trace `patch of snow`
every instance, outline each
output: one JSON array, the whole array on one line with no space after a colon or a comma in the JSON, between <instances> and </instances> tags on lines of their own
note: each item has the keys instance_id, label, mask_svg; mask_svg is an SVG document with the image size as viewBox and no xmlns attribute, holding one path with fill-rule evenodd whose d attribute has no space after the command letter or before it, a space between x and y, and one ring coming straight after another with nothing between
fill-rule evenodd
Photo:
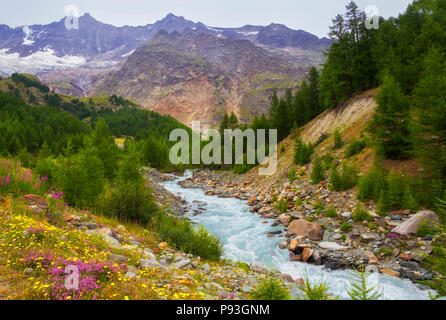
<instances>
[{"instance_id":1,"label":"patch of snow","mask_svg":"<svg viewBox=\"0 0 446 320\"><path fill-rule=\"evenodd\" d=\"M135 52L135 50L133 50L128 53L121 56L123 58L129 56Z\"/></svg>"},{"instance_id":2,"label":"patch of snow","mask_svg":"<svg viewBox=\"0 0 446 320\"><path fill-rule=\"evenodd\" d=\"M0 49L0 71L9 75L15 72L37 73L49 71L57 69L63 69L80 67L86 63L86 58L79 56L66 56L60 57L56 56L54 50L47 46L43 51L39 51L25 57L20 57L19 53L7 54L8 49Z\"/></svg>"},{"instance_id":3,"label":"patch of snow","mask_svg":"<svg viewBox=\"0 0 446 320\"><path fill-rule=\"evenodd\" d=\"M249 32L245 31L239 31L241 32L237 32L237 33L247 36L256 35L260 32L258 31Z\"/></svg>"},{"instance_id":4,"label":"patch of snow","mask_svg":"<svg viewBox=\"0 0 446 320\"><path fill-rule=\"evenodd\" d=\"M222 30L213 28L206 25L203 25L209 30L214 31L220 33L224 30Z\"/></svg>"},{"instance_id":5,"label":"patch of snow","mask_svg":"<svg viewBox=\"0 0 446 320\"><path fill-rule=\"evenodd\" d=\"M25 36L22 44L25 45L30 45L34 43L34 41L29 37L31 37L33 32L32 29L27 26L24 26L22 29L25 34Z\"/></svg>"}]
</instances>

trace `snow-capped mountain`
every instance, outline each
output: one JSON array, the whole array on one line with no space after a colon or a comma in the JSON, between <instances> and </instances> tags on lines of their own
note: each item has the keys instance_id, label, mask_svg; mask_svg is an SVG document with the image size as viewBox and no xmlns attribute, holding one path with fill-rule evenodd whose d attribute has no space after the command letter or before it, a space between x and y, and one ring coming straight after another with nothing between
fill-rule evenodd
<instances>
[{"instance_id":1,"label":"snow-capped mountain","mask_svg":"<svg viewBox=\"0 0 446 320\"><path fill-rule=\"evenodd\" d=\"M65 25L65 18L47 25L34 25L12 28L5 25L0 25L0 73L9 74L16 72L39 73L53 70L68 69L81 67L92 68L104 68L116 65L126 59L138 48L153 38L159 31L164 30L170 33L176 31L181 33L186 32L206 33L222 38L236 40L240 39L247 40L271 50L287 50L289 54L289 48L296 48L320 52L330 46L330 40L326 38L321 39L307 32L293 30L281 25L273 24L269 26L246 26L239 28L226 28L210 27L200 22L196 23L181 17L170 14L163 19L145 26L128 26L118 27L98 21L87 13L78 18L78 29L67 29Z\"/></svg>"}]
</instances>

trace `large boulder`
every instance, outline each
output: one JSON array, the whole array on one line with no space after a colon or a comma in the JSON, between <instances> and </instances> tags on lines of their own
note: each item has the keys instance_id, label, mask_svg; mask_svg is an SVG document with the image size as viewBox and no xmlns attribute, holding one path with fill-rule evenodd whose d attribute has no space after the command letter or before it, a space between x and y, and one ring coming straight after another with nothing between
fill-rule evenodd
<instances>
[{"instance_id":1,"label":"large boulder","mask_svg":"<svg viewBox=\"0 0 446 320\"><path fill-rule=\"evenodd\" d=\"M305 238L307 238L311 240L322 240L323 234L323 232L321 226L317 223L307 221L303 219L300 219L292 221L288 227L288 233Z\"/></svg>"},{"instance_id":2,"label":"large boulder","mask_svg":"<svg viewBox=\"0 0 446 320\"><path fill-rule=\"evenodd\" d=\"M425 210L419 212L407 220L400 224L396 227L392 229L392 232L397 233L401 235L407 235L416 234L421 223L425 221L432 223L439 223L439 218L436 213L432 211Z\"/></svg>"}]
</instances>

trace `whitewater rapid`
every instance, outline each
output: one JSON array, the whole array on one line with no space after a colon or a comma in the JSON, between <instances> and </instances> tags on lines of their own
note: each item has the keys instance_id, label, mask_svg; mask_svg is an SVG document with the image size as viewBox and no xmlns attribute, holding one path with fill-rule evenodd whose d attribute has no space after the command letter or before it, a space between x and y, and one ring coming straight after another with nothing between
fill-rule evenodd
<instances>
[{"instance_id":1,"label":"whitewater rapid","mask_svg":"<svg viewBox=\"0 0 446 320\"><path fill-rule=\"evenodd\" d=\"M187 171L184 176L172 181L162 183L166 190L185 199L193 210L198 207L193 201L207 202L206 211L198 216L189 215L189 219L193 222L204 225L207 230L221 239L224 249L224 257L236 261L242 261L249 264L260 261L278 270L283 273L291 275L294 279L303 278L306 272L311 282L325 280L330 288L329 292L340 299L348 299L349 297L346 291L352 271L344 270L333 271L326 269L322 266L317 266L301 262L290 262L288 250L282 250L278 248L278 243L285 239L285 231L281 235L270 238L266 236L269 231L285 230L284 226L272 227L273 220L267 220L254 213L249 212L249 206L244 201L233 198L222 198L215 196L205 195L201 189L183 188L177 183L192 176L191 172ZM429 299L429 290L423 286L414 283L407 279L403 279L381 274L373 273L369 278L370 285L376 285L382 290L384 299L393 300L414 300Z\"/></svg>"}]
</instances>

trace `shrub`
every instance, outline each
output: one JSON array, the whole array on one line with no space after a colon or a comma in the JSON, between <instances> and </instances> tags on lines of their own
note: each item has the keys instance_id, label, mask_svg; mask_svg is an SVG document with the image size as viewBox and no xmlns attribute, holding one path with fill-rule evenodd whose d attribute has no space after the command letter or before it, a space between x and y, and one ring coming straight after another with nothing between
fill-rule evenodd
<instances>
[{"instance_id":1,"label":"shrub","mask_svg":"<svg viewBox=\"0 0 446 320\"><path fill-rule=\"evenodd\" d=\"M333 190L340 190L341 188L342 183L341 181L341 177L337 169L335 164L332 164L330 170L330 188Z\"/></svg>"},{"instance_id":2,"label":"shrub","mask_svg":"<svg viewBox=\"0 0 446 320\"><path fill-rule=\"evenodd\" d=\"M363 201L372 199L378 201L382 191L385 187L386 183L386 174L385 170L381 167L375 165L371 170L361 177L359 178L358 183L358 191L357 195L358 199L363 200Z\"/></svg>"},{"instance_id":3,"label":"shrub","mask_svg":"<svg viewBox=\"0 0 446 320\"><path fill-rule=\"evenodd\" d=\"M446 201L442 199L438 199L437 208L438 214L440 218L440 219L444 224L446 221Z\"/></svg>"},{"instance_id":4,"label":"shrub","mask_svg":"<svg viewBox=\"0 0 446 320\"><path fill-rule=\"evenodd\" d=\"M193 227L189 220L185 219L181 219L171 216L166 215L165 213L161 212L154 221L155 227L158 233L163 240L185 252L200 256L201 258L213 261L218 261L223 253L223 249L220 239L208 233L208 231L201 226L197 230Z\"/></svg>"},{"instance_id":5,"label":"shrub","mask_svg":"<svg viewBox=\"0 0 446 320\"><path fill-rule=\"evenodd\" d=\"M255 288L251 294L251 298L254 300L269 300L267 301L276 300L290 300L290 292L283 284L280 280L275 279L272 274L261 281L259 285Z\"/></svg>"},{"instance_id":6,"label":"shrub","mask_svg":"<svg viewBox=\"0 0 446 320\"><path fill-rule=\"evenodd\" d=\"M324 180L324 172L323 168L322 163L319 157L315 157L314 161L313 162L313 166L312 171L310 175L311 180L312 184L317 184Z\"/></svg>"},{"instance_id":7,"label":"shrub","mask_svg":"<svg viewBox=\"0 0 446 320\"><path fill-rule=\"evenodd\" d=\"M280 212L285 213L287 210L288 203L286 199L282 198L281 198L279 202L277 203L276 207Z\"/></svg>"},{"instance_id":8,"label":"shrub","mask_svg":"<svg viewBox=\"0 0 446 320\"><path fill-rule=\"evenodd\" d=\"M370 222L368 227L369 227L370 230L374 230L378 229L378 227L374 222Z\"/></svg>"},{"instance_id":9,"label":"shrub","mask_svg":"<svg viewBox=\"0 0 446 320\"><path fill-rule=\"evenodd\" d=\"M303 204L303 200L300 198L298 198L295 202L295 206L301 206Z\"/></svg>"},{"instance_id":10,"label":"shrub","mask_svg":"<svg viewBox=\"0 0 446 320\"><path fill-rule=\"evenodd\" d=\"M343 232L347 233L351 231L352 231L353 228L351 224L347 222L345 222L340 226L340 230Z\"/></svg>"},{"instance_id":11,"label":"shrub","mask_svg":"<svg viewBox=\"0 0 446 320\"><path fill-rule=\"evenodd\" d=\"M407 209L411 211L411 212L415 212L418 210L419 206L419 205L412 192L409 186L408 187L407 183L404 189L402 200L402 205L404 209Z\"/></svg>"},{"instance_id":12,"label":"shrub","mask_svg":"<svg viewBox=\"0 0 446 320\"><path fill-rule=\"evenodd\" d=\"M60 172L61 168L59 162L51 158L42 158L37 161L36 165L35 170L40 176L47 177L49 182L51 183L55 183L56 181L56 177L60 176Z\"/></svg>"},{"instance_id":13,"label":"shrub","mask_svg":"<svg viewBox=\"0 0 446 320\"><path fill-rule=\"evenodd\" d=\"M404 181L403 177L392 172L387 176L387 188L385 198L386 196L386 204L389 209L397 209L401 208L402 204L402 200L405 181Z\"/></svg>"},{"instance_id":14,"label":"shrub","mask_svg":"<svg viewBox=\"0 0 446 320\"><path fill-rule=\"evenodd\" d=\"M372 219L372 218L369 213L363 206L358 203L357 204L355 210L352 217L355 222L371 221Z\"/></svg>"},{"instance_id":15,"label":"shrub","mask_svg":"<svg viewBox=\"0 0 446 320\"><path fill-rule=\"evenodd\" d=\"M302 177L306 175L306 169L305 168L301 168L299 172L298 171L298 176Z\"/></svg>"},{"instance_id":16,"label":"shrub","mask_svg":"<svg viewBox=\"0 0 446 320\"><path fill-rule=\"evenodd\" d=\"M323 166L323 170L325 171L330 169L334 159L332 155L333 154L327 153L329 154L324 155L321 160L322 160Z\"/></svg>"},{"instance_id":17,"label":"shrub","mask_svg":"<svg viewBox=\"0 0 446 320\"><path fill-rule=\"evenodd\" d=\"M339 131L339 129L336 129L334 132L333 137L334 135L334 150L336 150L342 148L343 145L342 136Z\"/></svg>"},{"instance_id":18,"label":"shrub","mask_svg":"<svg viewBox=\"0 0 446 320\"><path fill-rule=\"evenodd\" d=\"M323 203L319 198L314 205L314 209L315 209L317 214L321 214L322 212L325 208L325 207Z\"/></svg>"},{"instance_id":19,"label":"shrub","mask_svg":"<svg viewBox=\"0 0 446 320\"><path fill-rule=\"evenodd\" d=\"M345 152L345 156L348 158L358 154L366 147L366 140L364 139L354 139L352 140L351 140Z\"/></svg>"},{"instance_id":20,"label":"shrub","mask_svg":"<svg viewBox=\"0 0 446 320\"><path fill-rule=\"evenodd\" d=\"M56 178L64 192L65 200L70 204L78 207L85 206L93 206L104 187L104 168L100 159L92 152L86 152L83 154L78 154L65 161L63 166L63 170L59 171L60 176ZM126 191L122 190L125 195Z\"/></svg>"},{"instance_id":21,"label":"shrub","mask_svg":"<svg viewBox=\"0 0 446 320\"><path fill-rule=\"evenodd\" d=\"M290 181L290 183L293 183L296 179L296 168L292 167L289 172L288 174L288 178Z\"/></svg>"},{"instance_id":22,"label":"shrub","mask_svg":"<svg viewBox=\"0 0 446 320\"><path fill-rule=\"evenodd\" d=\"M98 202L97 208L106 215L118 218L118 219L126 221L138 222L142 224L146 224L151 221L158 211L158 209L153 199L149 190L145 187L143 183L126 181L126 182L121 181L117 186L109 187L108 186Z\"/></svg>"},{"instance_id":23,"label":"shrub","mask_svg":"<svg viewBox=\"0 0 446 320\"><path fill-rule=\"evenodd\" d=\"M417 232L417 236L422 237L430 235L431 236L438 234L441 230L439 225L432 222L433 221L428 220L426 221L422 221L418 227Z\"/></svg>"},{"instance_id":24,"label":"shrub","mask_svg":"<svg viewBox=\"0 0 446 320\"><path fill-rule=\"evenodd\" d=\"M358 174L357 169L353 166L346 164L348 163L343 163L341 173L338 172L335 166L332 166L330 170L330 181L332 190L341 191L348 190L355 186L357 183L358 178Z\"/></svg>"},{"instance_id":25,"label":"shrub","mask_svg":"<svg viewBox=\"0 0 446 320\"><path fill-rule=\"evenodd\" d=\"M307 274L306 274L303 280L303 282L301 286L302 290L305 292L306 300L329 300L333 299L328 295L329 286L328 288L327 282L322 279L320 281L313 283L311 283L309 279Z\"/></svg>"},{"instance_id":26,"label":"shrub","mask_svg":"<svg viewBox=\"0 0 446 320\"><path fill-rule=\"evenodd\" d=\"M378 201L376 205L376 210L378 214L382 216L386 214L387 210L385 194L384 190L381 190L380 195Z\"/></svg>"},{"instance_id":27,"label":"shrub","mask_svg":"<svg viewBox=\"0 0 446 320\"><path fill-rule=\"evenodd\" d=\"M297 139L295 147L294 162L299 165L303 166L311 162L311 156L314 150L314 146L310 143L311 144L306 144L302 141L299 139Z\"/></svg>"},{"instance_id":28,"label":"shrub","mask_svg":"<svg viewBox=\"0 0 446 320\"><path fill-rule=\"evenodd\" d=\"M273 195L272 198L271 202L274 203L277 201L277 195Z\"/></svg>"},{"instance_id":29,"label":"shrub","mask_svg":"<svg viewBox=\"0 0 446 320\"><path fill-rule=\"evenodd\" d=\"M333 205L330 205L327 209L327 211L325 215L327 217L333 218L337 218L339 217L336 209Z\"/></svg>"}]
</instances>

